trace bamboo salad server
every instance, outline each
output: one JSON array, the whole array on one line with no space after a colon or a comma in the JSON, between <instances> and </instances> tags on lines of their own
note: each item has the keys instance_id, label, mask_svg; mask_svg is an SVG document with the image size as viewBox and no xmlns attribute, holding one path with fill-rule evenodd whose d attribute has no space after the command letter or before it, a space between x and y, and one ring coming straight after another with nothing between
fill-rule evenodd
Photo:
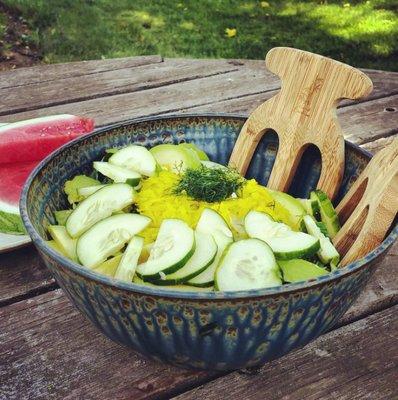
<instances>
[{"instance_id":1,"label":"bamboo salad server","mask_svg":"<svg viewBox=\"0 0 398 400\"><path fill-rule=\"evenodd\" d=\"M322 160L322 170L318 185L331 199L336 195L342 179L344 167L344 137L336 116L336 106L342 98L357 99L368 95L373 87L371 80L362 72L352 67L325 57L296 49L280 47L270 50L266 57L266 65L270 71L278 75L282 82L282 87L278 94L262 104L252 112L242 129L233 150L229 164L245 174L257 145L262 137L272 130L277 132L279 139L279 149L267 187L276 190L287 191L303 154L308 145L313 144L319 148Z\"/></svg>"},{"instance_id":2,"label":"bamboo salad server","mask_svg":"<svg viewBox=\"0 0 398 400\"><path fill-rule=\"evenodd\" d=\"M274 48L266 55L266 65L270 71L278 75L282 81L282 87L278 94L262 104L253 111L242 128L232 153L229 164L245 174L255 150L262 137L272 130L277 132L279 140L278 152L267 186L272 189L287 192L305 149L312 143L320 149L322 167L318 186L333 200L341 184L344 168L344 137L336 115L336 107L342 98L357 99L368 95L373 87L371 80L362 72L352 67L322 56L291 48ZM391 226L398 212L398 138L393 143L374 157L337 207L338 215L343 226L334 239L334 243L342 256L342 266L363 256L380 244Z\"/></svg>"}]
</instances>

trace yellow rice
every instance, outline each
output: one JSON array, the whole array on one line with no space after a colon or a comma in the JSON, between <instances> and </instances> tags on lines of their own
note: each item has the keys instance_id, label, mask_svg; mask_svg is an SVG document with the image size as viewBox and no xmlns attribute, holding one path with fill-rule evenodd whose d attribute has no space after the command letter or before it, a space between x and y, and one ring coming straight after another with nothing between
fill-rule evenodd
<instances>
[{"instance_id":1,"label":"yellow rice","mask_svg":"<svg viewBox=\"0 0 398 400\"><path fill-rule=\"evenodd\" d=\"M253 179L247 181L237 195L237 198L232 198L216 203L211 203L195 200L185 195L175 195L171 192L179 180L179 176L172 172L164 170L157 175L149 178L142 182L142 187L139 193L137 193L136 204L139 212L151 218L152 222L149 227L141 233L147 243L153 242L156 238L158 230L162 221L168 218L176 218L184 220L190 227L195 228L202 211L206 207L216 210L225 220L233 231L235 236L240 235L240 227L244 217L250 210L254 210L266 212L278 221L290 224L289 215L288 211L281 205L274 200L269 190L259 184Z\"/></svg>"}]
</instances>

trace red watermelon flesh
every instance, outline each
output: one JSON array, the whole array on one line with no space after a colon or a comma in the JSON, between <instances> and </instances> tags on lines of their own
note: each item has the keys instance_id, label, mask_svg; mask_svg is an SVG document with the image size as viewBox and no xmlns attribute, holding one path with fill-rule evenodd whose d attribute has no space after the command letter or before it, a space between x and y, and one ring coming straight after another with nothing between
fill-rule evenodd
<instances>
[{"instance_id":1,"label":"red watermelon flesh","mask_svg":"<svg viewBox=\"0 0 398 400\"><path fill-rule=\"evenodd\" d=\"M42 159L62 145L80 136L92 131L94 127L94 123L92 119L65 114L32 119L4 125L0 127L0 164L9 163L26 163L30 161L38 161ZM1 191L5 190L1 183Z\"/></svg>"},{"instance_id":2,"label":"red watermelon flesh","mask_svg":"<svg viewBox=\"0 0 398 400\"><path fill-rule=\"evenodd\" d=\"M19 214L19 199L23 186L31 171L35 168L39 161L13 164L0 164L0 210L5 212Z\"/></svg>"}]
</instances>

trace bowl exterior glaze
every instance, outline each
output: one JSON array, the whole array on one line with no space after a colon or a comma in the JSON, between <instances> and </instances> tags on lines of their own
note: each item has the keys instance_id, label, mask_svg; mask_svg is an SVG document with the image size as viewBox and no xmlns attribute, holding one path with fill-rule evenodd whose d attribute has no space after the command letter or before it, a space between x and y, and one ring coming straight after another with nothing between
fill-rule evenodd
<instances>
[{"instance_id":1,"label":"bowl exterior glaze","mask_svg":"<svg viewBox=\"0 0 398 400\"><path fill-rule=\"evenodd\" d=\"M237 116L208 115L196 116L190 115L138 120L106 128L66 145L43 161L27 181L21 200L21 214L27 229L47 266L75 306L103 333L114 341L132 348L147 357L185 367L204 369L227 370L257 366L306 344L324 332L332 328L357 297L380 261L397 236L398 227L394 228L382 245L363 259L327 276L310 281L255 291L232 293L209 293L179 292L119 282L88 270L60 256L45 244L47 224L54 223L53 211L67 206L62 189L64 182L76 174L91 172L92 161L100 159L106 148L136 143L150 147L160 143L194 142L205 150L213 161L226 163L245 118ZM277 150L277 135L260 141L247 175L265 184L268 179ZM316 151L310 149L304 156L291 188L293 194L304 197L315 186L320 173L320 164ZM351 145L347 145L345 174L339 197L347 191L368 162L370 155Z\"/></svg>"}]
</instances>

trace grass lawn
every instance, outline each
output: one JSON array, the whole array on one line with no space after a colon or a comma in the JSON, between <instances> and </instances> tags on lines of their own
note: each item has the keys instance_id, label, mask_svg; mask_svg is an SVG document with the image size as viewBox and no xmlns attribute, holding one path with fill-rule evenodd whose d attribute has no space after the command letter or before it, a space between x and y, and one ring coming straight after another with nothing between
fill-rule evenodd
<instances>
[{"instance_id":1,"label":"grass lawn","mask_svg":"<svg viewBox=\"0 0 398 400\"><path fill-rule=\"evenodd\" d=\"M159 53L167 57L230 58L242 58L263 59L266 52L274 46L292 46L329 56L356 66L390 70L398 70L398 20L395 0L343 1L297 1L175 0L2 0L3 4L19 12L30 26L32 34L29 39L37 44L47 62L59 62L86 59L108 58Z\"/></svg>"}]
</instances>

